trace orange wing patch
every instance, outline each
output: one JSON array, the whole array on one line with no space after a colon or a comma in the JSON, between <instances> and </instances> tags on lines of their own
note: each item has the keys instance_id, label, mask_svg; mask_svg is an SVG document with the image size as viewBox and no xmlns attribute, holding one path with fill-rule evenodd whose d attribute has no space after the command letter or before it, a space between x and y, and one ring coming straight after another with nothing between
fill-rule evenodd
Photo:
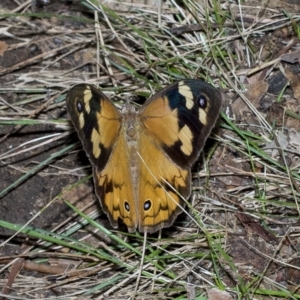
<instances>
[{"instance_id":1,"label":"orange wing patch","mask_svg":"<svg viewBox=\"0 0 300 300\"><path fill-rule=\"evenodd\" d=\"M153 141L161 151L165 152L168 157L178 165L183 168L191 166L191 160L190 158L195 151L193 143L194 138L194 134L189 126L181 123L179 112L179 108L171 108L167 97L160 97L149 103L141 113L141 119L142 125L147 133L145 134L151 136Z\"/></svg>"},{"instance_id":2,"label":"orange wing patch","mask_svg":"<svg viewBox=\"0 0 300 300\"><path fill-rule=\"evenodd\" d=\"M168 146L172 146L178 139L179 126L178 123L178 109L171 110L169 104L168 98L162 97L148 104L145 110L140 113L142 114L141 119L143 124L147 130L151 135L155 135L155 138L164 143ZM168 134L164 133L168 132Z\"/></svg>"}]
</instances>

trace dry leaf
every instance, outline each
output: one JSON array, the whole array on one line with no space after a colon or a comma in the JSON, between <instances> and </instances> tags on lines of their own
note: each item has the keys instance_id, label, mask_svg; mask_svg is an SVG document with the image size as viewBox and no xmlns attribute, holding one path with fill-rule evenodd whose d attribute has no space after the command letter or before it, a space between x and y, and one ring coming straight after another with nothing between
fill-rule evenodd
<instances>
[{"instance_id":1,"label":"dry leaf","mask_svg":"<svg viewBox=\"0 0 300 300\"><path fill-rule=\"evenodd\" d=\"M290 83L290 85L293 90L294 94L294 98L296 98L299 102L300 100L300 78L299 74L295 73L294 73L287 68L285 70L285 75L287 79Z\"/></svg>"},{"instance_id":2,"label":"dry leaf","mask_svg":"<svg viewBox=\"0 0 300 300\"><path fill-rule=\"evenodd\" d=\"M269 84L264 81L258 81L254 83L250 85L249 84L248 90L245 94L245 95L249 100L252 104L253 106L257 108L260 100L267 92ZM241 98L238 98L232 105L232 110L234 114L241 115L245 112L249 112L250 110L248 107Z\"/></svg>"},{"instance_id":3,"label":"dry leaf","mask_svg":"<svg viewBox=\"0 0 300 300\"><path fill-rule=\"evenodd\" d=\"M222 291L216 288L211 288L213 289L208 290L207 294L208 298L206 299L211 300L233 300L233 299L229 293L225 291Z\"/></svg>"},{"instance_id":4,"label":"dry leaf","mask_svg":"<svg viewBox=\"0 0 300 300\"><path fill-rule=\"evenodd\" d=\"M297 50L286 54L281 55L281 60L286 62L294 64L293 63L299 62L300 58L300 49Z\"/></svg>"}]
</instances>

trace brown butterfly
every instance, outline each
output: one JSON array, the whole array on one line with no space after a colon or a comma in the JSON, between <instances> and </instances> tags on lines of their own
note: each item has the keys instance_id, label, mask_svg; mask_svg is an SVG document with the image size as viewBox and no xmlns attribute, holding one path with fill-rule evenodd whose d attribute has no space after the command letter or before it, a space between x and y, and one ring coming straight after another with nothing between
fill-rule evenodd
<instances>
[{"instance_id":1,"label":"brown butterfly","mask_svg":"<svg viewBox=\"0 0 300 300\"><path fill-rule=\"evenodd\" d=\"M221 95L214 87L200 80L189 79L179 81L168 86L152 97L137 111L132 107L125 106L121 113L116 107L105 95L93 86L86 84L80 84L73 87L69 92L66 99L68 111L86 152L93 166L93 170L96 193L100 199L103 209L108 216L113 227L117 229L119 218L127 225L129 232L153 232L165 227L171 226L178 214L182 212L184 200L190 196L191 190L191 167L198 157L210 132L218 117L221 105Z\"/></svg>"}]
</instances>

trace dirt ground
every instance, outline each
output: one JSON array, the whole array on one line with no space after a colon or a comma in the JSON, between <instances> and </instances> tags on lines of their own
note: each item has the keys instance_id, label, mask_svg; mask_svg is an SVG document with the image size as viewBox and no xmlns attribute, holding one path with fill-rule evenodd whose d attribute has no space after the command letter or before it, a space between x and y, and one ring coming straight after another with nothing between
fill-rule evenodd
<instances>
[{"instance_id":1,"label":"dirt ground","mask_svg":"<svg viewBox=\"0 0 300 300\"><path fill-rule=\"evenodd\" d=\"M20 119L43 120L68 119L63 96L71 86L88 78L96 84L96 43L89 34L94 30L93 14L81 6L71 1L22 1L0 0L0 15L11 12L20 13L10 18L0 18L0 119L8 122L10 117L17 115ZM96 220L107 228L112 229L106 216L100 213L100 206L94 194L90 163L80 145L71 146L78 141L77 134L69 132L66 123L37 122L29 125L1 123L0 128L0 193L0 221L23 225L30 221L30 227L50 230L63 228L64 222L77 221L74 211L62 200L66 198L79 208L84 208L86 213L95 208L100 214ZM299 284L299 269L289 269L274 261L270 262L265 258L280 253L281 257L299 267L298 253L300 249L299 237L277 238L287 235L291 227L299 229L299 215L296 209L288 204L284 209L275 202L293 202L294 196L299 199L299 178L291 179L292 183L277 177L276 188L268 190L268 199L274 203L273 215L266 216L252 212L247 215L243 214L246 205L241 196L248 193L259 194L264 188L262 184L254 190L252 170L263 173L265 166L259 162L240 159L238 148L221 148L220 143L210 163L210 174L220 174L210 183L211 192L207 194L217 201L221 201L226 207L222 213L214 212L214 208L208 207L209 220L216 218L218 225L231 228L234 234L227 234L226 250L236 265L243 265L252 269L253 273L246 268L238 271L245 281L255 273L271 272L273 281ZM248 90L244 95L269 123L288 129L288 134L279 136L276 142L269 136L270 157L278 154L274 149L285 143L295 148L287 151L285 164L299 175L300 132L299 109L300 94L299 49L299 22L292 26L283 24L265 34L262 28L261 34L251 38L252 46L259 52L260 61L273 61L281 57L280 67L265 68L248 78ZM257 118L244 103L243 99L236 94L232 86L221 89L224 98L223 111L228 115L232 116L241 129L247 129L250 123L252 132L261 137L268 134L261 131ZM26 234L20 233L0 248L1 258L20 254L34 245L36 239L29 239ZM283 9L300 15L300 1L275 1L266 12L264 21L273 17ZM230 44L240 65L236 73L241 77L246 77L246 62L239 58L238 50L244 51L242 39ZM37 299L66 295L65 291L54 288L35 293ZM188 218L182 214L171 228L166 230L162 236L171 238ZM111 241L105 236L92 235L85 241L98 247ZM33 278L45 277L44 273L28 267L22 269L19 274ZM4 242L16 232L0 225L0 242ZM223 281L229 286L235 286L237 279L223 269ZM133 99L141 103L146 99L142 85L137 79L136 84L141 92ZM226 136L228 128L220 121L214 133L220 136ZM2 294L9 275L7 271L0 273ZM129 42L124 38L127 47L140 51L142 46L133 41ZM205 184L205 179L194 175L193 188ZM69 191L69 186L84 178L85 183ZM251 10L251 2L247 14L251 23L257 16ZM282 193L283 185L290 185L295 189L295 195L292 191ZM128 80L129 75L118 74L116 78L120 82ZM204 152L208 153L216 142L209 140ZM72 237L80 240L85 234L78 230ZM114 39L109 29L105 28L106 39ZM104 85L110 82L110 77L107 73L102 79ZM83 32L87 32L86 40L77 38ZM234 221L229 217L226 209L234 213ZM283 90L284 103L277 100ZM196 201L194 205L202 210L203 205ZM22 17L23 10L33 14ZM56 201L51 201L58 195L64 195ZM141 66L140 74L148 74ZM253 69L261 66L253 62ZM55 134L65 134L56 139ZM198 165L192 169L197 173ZM223 197L217 198L218 191ZM298 36L294 33L297 26ZM114 41L111 45L120 45ZM51 134L54 140L49 141ZM62 18L58 15L70 16Z\"/></svg>"},{"instance_id":2,"label":"dirt ground","mask_svg":"<svg viewBox=\"0 0 300 300\"><path fill-rule=\"evenodd\" d=\"M7 195L2 198L0 212L0 219L16 223L24 224L38 211L55 195L59 194L65 186L69 184L71 179L69 174L60 174L60 172L54 170L57 168L62 170L75 168L78 159L77 155L65 155L54 161L51 168L47 167L41 168L41 172L29 177L16 188L11 189ZM53 143L27 151L26 142L42 137L46 135L50 135L58 132L57 126L41 125L32 126L1 126L0 130L1 138L1 152L3 153L12 148L20 147L20 150L26 150L16 157L6 160L6 164L0 168L0 190L3 190L17 180L22 172L44 160L64 147L68 140L64 141L54 141ZM2 39L2 43L7 43L7 47L14 43L19 43L23 36L30 40L30 43L25 42L23 47L4 52L0 57L0 63L2 71L13 66L34 58L42 53L60 45L59 39L55 40L55 38L42 36L45 29L39 19L29 18L30 24L18 28L13 26L7 30L14 33L16 38ZM45 228L49 229L58 224L67 217L70 212L63 203L55 202L51 207L51 211L32 221L31 225L35 227ZM37 69L33 61L32 65L22 67L22 72L6 74L1 77L1 87L12 87L12 82L17 79L22 74L33 72ZM9 103L13 103L24 100L24 93L12 93L2 94L3 99ZM48 113L48 118L66 117L66 112L59 108ZM33 111L44 103L47 96L45 93L40 100L32 105L29 102L27 110ZM66 12L70 7L66 5L59 6L57 2L53 6L49 6L46 11L53 12L62 9ZM18 6L11 1L1 1L1 7L8 10L12 10ZM43 86L39 79L34 77L30 79L32 85L39 84L43 90L51 89L51 87ZM12 233L1 228L1 235L8 236ZM21 166L21 169L6 167L15 164ZM14 248L8 247L6 253L10 253L15 252Z\"/></svg>"}]
</instances>

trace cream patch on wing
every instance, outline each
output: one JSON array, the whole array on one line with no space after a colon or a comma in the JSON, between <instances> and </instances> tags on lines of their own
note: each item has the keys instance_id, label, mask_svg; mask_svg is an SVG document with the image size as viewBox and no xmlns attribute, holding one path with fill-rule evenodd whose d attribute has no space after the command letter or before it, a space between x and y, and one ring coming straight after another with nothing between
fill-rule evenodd
<instances>
[{"instance_id":1,"label":"cream patch on wing","mask_svg":"<svg viewBox=\"0 0 300 300\"><path fill-rule=\"evenodd\" d=\"M193 137L193 135L190 129L187 125L183 125L185 126L179 131L178 137L180 140L182 144L180 148L183 153L188 156L190 156L193 151L192 141Z\"/></svg>"},{"instance_id":2,"label":"cream patch on wing","mask_svg":"<svg viewBox=\"0 0 300 300\"><path fill-rule=\"evenodd\" d=\"M187 85L182 81L178 83L178 90L181 95L185 97L186 101L186 107L189 109L193 108L194 104L194 99L193 94L190 87Z\"/></svg>"},{"instance_id":3,"label":"cream patch on wing","mask_svg":"<svg viewBox=\"0 0 300 300\"><path fill-rule=\"evenodd\" d=\"M92 93L90 87L87 85L85 90L83 92L83 103L81 102L81 98L77 97L76 102L75 100L76 105L78 105L77 101L79 100L80 105L84 105L83 109L85 109L82 112L78 113L78 109L76 110L78 114L79 126L82 129L85 125L85 121L84 112L87 112L85 113L90 114L91 110L90 105L90 101L92 98Z\"/></svg>"},{"instance_id":4,"label":"cream patch on wing","mask_svg":"<svg viewBox=\"0 0 300 300\"><path fill-rule=\"evenodd\" d=\"M92 149L94 157L97 158L99 158L100 154L101 154L100 141L101 138L99 132L94 128L93 128L91 136L91 141L93 145L93 149Z\"/></svg>"},{"instance_id":5,"label":"cream patch on wing","mask_svg":"<svg viewBox=\"0 0 300 300\"><path fill-rule=\"evenodd\" d=\"M79 113L78 115L79 121L79 125L81 129L83 128L85 124L84 115L83 113Z\"/></svg>"},{"instance_id":6,"label":"cream patch on wing","mask_svg":"<svg viewBox=\"0 0 300 300\"><path fill-rule=\"evenodd\" d=\"M92 92L89 86L87 84L86 88L83 93L83 99L85 107L85 111L89 114L91 111L90 105L90 101L92 98Z\"/></svg>"},{"instance_id":7,"label":"cream patch on wing","mask_svg":"<svg viewBox=\"0 0 300 300\"><path fill-rule=\"evenodd\" d=\"M205 101L206 103L205 102L205 107L204 109L200 107L199 110L199 118L200 122L204 125L207 125L208 120L207 119L208 112L210 111L211 107L210 103L206 95L202 95L202 97L206 100L201 99L198 101Z\"/></svg>"}]
</instances>

